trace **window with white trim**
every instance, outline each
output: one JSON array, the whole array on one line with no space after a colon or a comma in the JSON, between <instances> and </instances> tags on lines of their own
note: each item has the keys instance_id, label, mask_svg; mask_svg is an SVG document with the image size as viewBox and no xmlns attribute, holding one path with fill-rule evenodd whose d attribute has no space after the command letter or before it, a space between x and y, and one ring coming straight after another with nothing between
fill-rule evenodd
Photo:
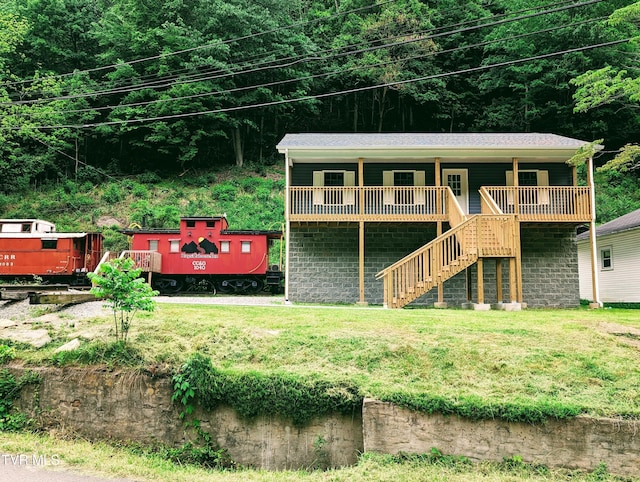
<instances>
[{"instance_id":1,"label":"window with white trim","mask_svg":"<svg viewBox=\"0 0 640 482\"><path fill-rule=\"evenodd\" d=\"M613 268L612 250L611 246L607 246L600 249L601 270L612 270Z\"/></svg>"},{"instance_id":2,"label":"window with white trim","mask_svg":"<svg viewBox=\"0 0 640 482\"><path fill-rule=\"evenodd\" d=\"M421 204L425 204L425 194L423 190L409 189L401 189L403 188L425 186L425 172L420 170L394 170L390 171L383 171L383 186L393 186L400 189L384 190L383 194L384 204L406 205Z\"/></svg>"},{"instance_id":3,"label":"window with white trim","mask_svg":"<svg viewBox=\"0 0 640 482\"><path fill-rule=\"evenodd\" d=\"M171 239L173 240L169 240L170 248L170 252L172 253L176 253L180 252L180 240L178 239Z\"/></svg>"},{"instance_id":4,"label":"window with white trim","mask_svg":"<svg viewBox=\"0 0 640 482\"><path fill-rule=\"evenodd\" d=\"M336 189L339 187L350 187L355 186L355 171L339 170L313 171L313 187L326 187L330 189L318 190L314 190L313 195L313 205L351 205L355 204L355 191L352 189Z\"/></svg>"},{"instance_id":5,"label":"window with white trim","mask_svg":"<svg viewBox=\"0 0 640 482\"><path fill-rule=\"evenodd\" d=\"M159 240L149 240L148 243L149 243L149 247L148 250L151 251L158 251L158 246Z\"/></svg>"},{"instance_id":6,"label":"window with white trim","mask_svg":"<svg viewBox=\"0 0 640 482\"><path fill-rule=\"evenodd\" d=\"M220 243L220 253L229 253L230 251L230 241L226 240L221 240Z\"/></svg>"},{"instance_id":7,"label":"window with white trim","mask_svg":"<svg viewBox=\"0 0 640 482\"><path fill-rule=\"evenodd\" d=\"M250 253L251 251L251 241L241 241L241 253Z\"/></svg>"}]
</instances>

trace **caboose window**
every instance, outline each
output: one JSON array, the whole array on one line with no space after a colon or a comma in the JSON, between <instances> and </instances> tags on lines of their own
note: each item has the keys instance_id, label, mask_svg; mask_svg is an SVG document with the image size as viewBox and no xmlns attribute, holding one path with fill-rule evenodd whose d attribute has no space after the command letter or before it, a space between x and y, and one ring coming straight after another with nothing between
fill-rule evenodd
<instances>
[{"instance_id":1,"label":"caboose window","mask_svg":"<svg viewBox=\"0 0 640 482\"><path fill-rule=\"evenodd\" d=\"M158 249L158 240L149 240L149 251L157 251Z\"/></svg>"},{"instance_id":2,"label":"caboose window","mask_svg":"<svg viewBox=\"0 0 640 482\"><path fill-rule=\"evenodd\" d=\"M57 249L57 239L42 239L42 249Z\"/></svg>"},{"instance_id":3,"label":"caboose window","mask_svg":"<svg viewBox=\"0 0 640 482\"><path fill-rule=\"evenodd\" d=\"M180 250L180 240L178 239L174 240L169 240L170 246L170 252L173 253L178 253Z\"/></svg>"},{"instance_id":4,"label":"caboose window","mask_svg":"<svg viewBox=\"0 0 640 482\"><path fill-rule=\"evenodd\" d=\"M229 253L230 251L230 242L228 241L220 241L220 252L223 253Z\"/></svg>"},{"instance_id":5,"label":"caboose window","mask_svg":"<svg viewBox=\"0 0 640 482\"><path fill-rule=\"evenodd\" d=\"M22 232L30 232L31 230L31 224L29 223L25 223L23 224L22 225Z\"/></svg>"},{"instance_id":6,"label":"caboose window","mask_svg":"<svg viewBox=\"0 0 640 482\"><path fill-rule=\"evenodd\" d=\"M207 220L209 221L206 221L206 226L207 228L211 228L215 227L215 221L211 220Z\"/></svg>"},{"instance_id":7,"label":"caboose window","mask_svg":"<svg viewBox=\"0 0 640 482\"><path fill-rule=\"evenodd\" d=\"M189 228L195 228L195 220L186 220L186 227Z\"/></svg>"},{"instance_id":8,"label":"caboose window","mask_svg":"<svg viewBox=\"0 0 640 482\"><path fill-rule=\"evenodd\" d=\"M241 244L241 252L244 253L250 253L251 251L251 242L249 241L242 241Z\"/></svg>"}]
</instances>

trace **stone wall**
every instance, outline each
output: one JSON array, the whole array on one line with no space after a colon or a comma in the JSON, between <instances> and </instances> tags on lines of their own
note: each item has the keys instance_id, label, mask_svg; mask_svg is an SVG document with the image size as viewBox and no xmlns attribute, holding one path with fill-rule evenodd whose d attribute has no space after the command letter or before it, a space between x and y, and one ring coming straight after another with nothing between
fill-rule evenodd
<instances>
[{"instance_id":1,"label":"stone wall","mask_svg":"<svg viewBox=\"0 0 640 482\"><path fill-rule=\"evenodd\" d=\"M605 462L609 473L626 476L640 476L640 422L582 417L559 421L550 421L542 425L533 425L521 423L510 423L498 420L473 421L455 416L427 415L375 400L365 400L363 410L364 450L393 454L404 453L429 453L434 447L444 454L465 456L473 460L489 460L498 461L515 456L521 457L524 462L592 471Z\"/></svg>"},{"instance_id":2,"label":"stone wall","mask_svg":"<svg viewBox=\"0 0 640 482\"><path fill-rule=\"evenodd\" d=\"M550 421L542 425L510 423L498 420L473 421L454 416L428 415L402 408L392 404L366 399L361 412L352 416L330 415L317 418L303 427L296 427L282 417L259 417L249 420L242 419L231 408L223 407L207 413L198 408L194 415L222 448L226 448L237 463L263 469L287 469L346 466L356 462L358 454L367 451L390 453L429 453L433 447L448 455L463 455L473 460L501 460L506 457L519 456L526 462L544 464L549 466L594 470L602 461L611 473L626 476L640 476L640 422L580 417L562 421ZM44 380L39 386L24 388L16 404L17 408L34 416L42 428L57 427L90 439L113 439L146 443L160 442L171 445L179 445L194 438L193 432L186 432L177 408L171 401L172 388L169 376L151 376L133 372L72 368L66 369L38 368ZM14 366L11 371L18 376L25 370Z\"/></svg>"},{"instance_id":3,"label":"stone wall","mask_svg":"<svg viewBox=\"0 0 640 482\"><path fill-rule=\"evenodd\" d=\"M318 226L293 227L290 234L289 294L289 299L295 302L354 303L359 300L359 279L358 226L345 224L336 227ZM529 307L575 307L579 305L579 286L577 252L575 241L575 225L523 224L521 228L523 284L523 300ZM376 273L435 238L436 233L435 224L388 223L365 226L365 301L374 304L383 304L383 282L374 278ZM509 296L509 262L503 261L503 292L501 297L496 291L496 267L494 259L485 259L483 273L485 292L485 302L510 301ZM453 307L466 302L466 273L461 272L444 284L444 301ZM413 303L419 305L431 305L438 299L436 288ZM472 286L473 300L477 301L477 266L469 267Z\"/></svg>"},{"instance_id":4,"label":"stone wall","mask_svg":"<svg viewBox=\"0 0 640 482\"><path fill-rule=\"evenodd\" d=\"M180 409L171 402L172 388L170 377L146 376L136 372L110 371L95 369L68 369L38 368L44 379L39 386L25 388L16 404L16 408L37 417L39 425L60 427L90 439L112 439L145 443L157 442L177 446L195 438L193 431L186 431L183 422L179 417ZM197 409L193 416L200 421L204 430L210 433L220 446L227 449L232 459L239 464L265 469L275 469L342 466L353 464L363 449L361 412L349 417L336 414L318 418L303 427L298 427L282 417L260 417L250 420L241 419L235 411L227 407L221 407L212 413ZM12 369L17 376L24 370Z\"/></svg>"},{"instance_id":5,"label":"stone wall","mask_svg":"<svg viewBox=\"0 0 640 482\"><path fill-rule=\"evenodd\" d=\"M522 224L521 229L523 292L524 301L531 307L546 307L563 308L578 307L580 298L578 263L575 226L568 224L545 225L533 224Z\"/></svg>"}]
</instances>

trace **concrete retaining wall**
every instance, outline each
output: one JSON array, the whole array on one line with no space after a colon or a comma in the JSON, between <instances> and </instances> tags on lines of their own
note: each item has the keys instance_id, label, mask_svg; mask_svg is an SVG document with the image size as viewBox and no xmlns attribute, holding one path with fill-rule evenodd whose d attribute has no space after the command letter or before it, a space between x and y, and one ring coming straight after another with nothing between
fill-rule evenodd
<instances>
[{"instance_id":1,"label":"concrete retaining wall","mask_svg":"<svg viewBox=\"0 0 640 482\"><path fill-rule=\"evenodd\" d=\"M589 470L595 470L601 462L605 463L610 473L627 476L640 476L640 422L582 417L560 421L550 421L542 425L534 425L493 420L473 421L456 416L426 415L387 403L374 400L364 400L363 415L364 450L395 454L401 453L429 453L434 447L444 454L465 456L473 460L488 460L501 461L505 458L520 456L524 462L542 464L552 467L562 467Z\"/></svg>"},{"instance_id":2,"label":"concrete retaining wall","mask_svg":"<svg viewBox=\"0 0 640 482\"><path fill-rule=\"evenodd\" d=\"M178 446L196 437L192 430L186 431L179 417L180 409L171 402L172 388L170 377L154 377L128 372L112 372L96 369L65 369L41 368L33 370L42 374L43 382L38 386L25 388L16 404L17 408L35 416L42 427L59 427L90 439L113 439L146 443L161 443ZM202 428L211 434L220 447L228 449L231 458L239 464L265 469L278 469L341 466L353 464L363 449L361 411L349 417L336 414L317 418L302 428L281 417L260 417L250 420L241 419L235 411L227 407L221 407L212 413L197 409L193 416L200 421ZM12 369L18 377L23 369Z\"/></svg>"},{"instance_id":3,"label":"concrete retaining wall","mask_svg":"<svg viewBox=\"0 0 640 482\"><path fill-rule=\"evenodd\" d=\"M202 426L239 464L265 469L335 467L353 464L362 451L374 451L388 453L429 453L434 447L445 454L466 456L473 460L501 460L506 457L519 456L526 462L580 469L593 470L603 461L611 473L626 476L640 476L640 422L582 417L538 425L508 423L498 420L472 421L455 416L427 415L382 402L366 399L362 411L350 417L335 415L320 417L303 427L296 427L282 417L259 417L246 421L226 406L211 412L197 410L194 416L202 422ZM194 438L194 433L185 432L178 408L171 403L172 388L169 376L153 376L136 373L93 369L68 369L37 368L44 381L38 386L25 388L16 403L17 408L36 417L40 426L61 428L91 439L111 438L126 441L179 445ZM25 369L14 367L11 372L19 376Z\"/></svg>"}]
</instances>

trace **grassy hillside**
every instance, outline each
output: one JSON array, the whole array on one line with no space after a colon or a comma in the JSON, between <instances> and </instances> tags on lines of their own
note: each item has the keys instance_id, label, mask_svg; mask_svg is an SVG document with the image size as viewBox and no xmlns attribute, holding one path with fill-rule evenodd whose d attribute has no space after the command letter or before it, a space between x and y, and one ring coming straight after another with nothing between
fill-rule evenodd
<instances>
[{"instance_id":1,"label":"grassy hillside","mask_svg":"<svg viewBox=\"0 0 640 482\"><path fill-rule=\"evenodd\" d=\"M0 218L38 218L55 222L59 231L102 231L105 236L105 247L110 250L122 250L127 248L127 239L117 231L132 224L150 227L177 228L180 216L202 216L226 214L231 229L279 229L284 221L284 174L278 167L261 167L256 170L249 168L212 171L196 175L165 179L153 174L146 173L136 177L107 177L80 173L77 180L66 180L45 185L26 193L10 195L0 194Z\"/></svg>"}]
</instances>

